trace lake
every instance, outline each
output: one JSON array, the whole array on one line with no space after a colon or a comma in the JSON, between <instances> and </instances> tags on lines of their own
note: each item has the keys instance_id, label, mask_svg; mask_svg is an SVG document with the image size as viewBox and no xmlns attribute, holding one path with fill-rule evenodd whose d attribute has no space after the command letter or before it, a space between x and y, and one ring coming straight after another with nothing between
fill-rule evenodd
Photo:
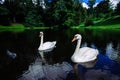
<instances>
[{"instance_id":1,"label":"lake","mask_svg":"<svg viewBox=\"0 0 120 80\"><path fill-rule=\"evenodd\" d=\"M34 79L30 79L32 80L76 80L76 77L74 71L71 66L72 66L73 62L71 61L71 57L73 54L76 46L76 42L71 43L71 41L75 34L79 34L78 33L82 35L82 40L81 47L88 46L88 47L97 48L99 51L99 53L97 61L94 65L93 67L87 68L79 64L78 67L79 75L81 78L81 80L120 80L120 34L120 30L118 29L109 30L103 29L97 29L99 30L92 29L88 29L80 28L82 29L78 29L58 30L54 30L50 29L42 30L26 30L22 32L8 31L1 31L0 34L0 78L6 80L10 79L11 80L27 80L27 78L22 78L29 69L30 71L30 66L33 65L36 61L36 60L40 61L41 58L39 52L38 53L38 48L40 44L40 39L38 36L40 31L44 31L44 42L47 41L57 41L56 46L53 51L44 53L44 57L46 61L45 65L40 63L39 68L40 66L41 68L37 70L44 68L44 74L42 73L40 74L44 76L42 76L38 78L36 76ZM10 56L12 55L8 53L12 53L17 54L14 56ZM51 65L51 71L49 71L49 74L47 73L50 67ZM64 69L65 70L61 72L61 68L62 66L62 70ZM57 77L59 73L60 78L57 78ZM58 69L60 70L55 73L55 70L59 70ZM50 74L52 75L51 79L50 78ZM33 68L31 69L35 68L37 67L31 67ZM53 78L56 77L56 79ZM6 52L9 51L11 52ZM69 68L68 70L66 69ZM54 71L52 70L55 69ZM31 76L26 76L29 77Z\"/></svg>"}]
</instances>

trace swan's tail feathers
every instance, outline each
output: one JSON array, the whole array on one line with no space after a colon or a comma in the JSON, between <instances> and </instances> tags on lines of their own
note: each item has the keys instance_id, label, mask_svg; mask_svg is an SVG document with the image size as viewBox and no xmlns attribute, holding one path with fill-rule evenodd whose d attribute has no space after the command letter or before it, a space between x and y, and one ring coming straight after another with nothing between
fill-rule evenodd
<instances>
[{"instance_id":1,"label":"swan's tail feathers","mask_svg":"<svg viewBox=\"0 0 120 80\"><path fill-rule=\"evenodd\" d=\"M96 49L96 55L100 54L99 53L98 49Z\"/></svg>"},{"instance_id":2,"label":"swan's tail feathers","mask_svg":"<svg viewBox=\"0 0 120 80\"><path fill-rule=\"evenodd\" d=\"M58 42L54 41L53 42L54 45L52 46L56 47L56 43Z\"/></svg>"},{"instance_id":3,"label":"swan's tail feathers","mask_svg":"<svg viewBox=\"0 0 120 80\"><path fill-rule=\"evenodd\" d=\"M53 42L55 46L57 42L55 41L53 41Z\"/></svg>"}]
</instances>

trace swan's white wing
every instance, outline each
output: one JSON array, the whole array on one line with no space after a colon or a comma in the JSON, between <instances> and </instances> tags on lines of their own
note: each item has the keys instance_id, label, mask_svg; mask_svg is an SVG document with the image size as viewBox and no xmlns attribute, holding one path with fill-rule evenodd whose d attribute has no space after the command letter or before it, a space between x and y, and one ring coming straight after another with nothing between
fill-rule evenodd
<instances>
[{"instance_id":1,"label":"swan's white wing","mask_svg":"<svg viewBox=\"0 0 120 80\"><path fill-rule=\"evenodd\" d=\"M56 41L52 41L54 42L47 42L43 43L43 44L40 48L40 50L47 50L52 48L55 47L56 43Z\"/></svg>"},{"instance_id":2,"label":"swan's white wing","mask_svg":"<svg viewBox=\"0 0 120 80\"><path fill-rule=\"evenodd\" d=\"M80 62L80 63L84 62L88 62L96 59L98 54L98 50L86 47L83 47L82 49L81 47L77 55L76 56L76 62Z\"/></svg>"}]
</instances>

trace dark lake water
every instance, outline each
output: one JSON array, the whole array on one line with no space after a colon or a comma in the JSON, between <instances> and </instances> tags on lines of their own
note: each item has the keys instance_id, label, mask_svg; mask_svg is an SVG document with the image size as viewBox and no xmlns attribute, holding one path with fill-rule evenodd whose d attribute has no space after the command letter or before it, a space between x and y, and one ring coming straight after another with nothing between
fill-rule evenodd
<instances>
[{"instance_id":1,"label":"dark lake water","mask_svg":"<svg viewBox=\"0 0 120 80\"><path fill-rule=\"evenodd\" d=\"M44 33L44 41L57 41L56 47L53 51L46 53L44 53L45 58L48 65L52 65L57 64L57 63L62 64L62 62L66 62L72 66L71 56L73 55L75 49L76 43L77 42L72 43L71 41L73 37L76 33L78 33L82 35L82 43L81 47L86 46L94 48L97 48L99 51L98 59L95 65L91 68L86 68L79 64L78 66L80 75L81 76L81 80L120 80L120 30L115 29L111 30L98 30L78 29L60 30L51 30L47 29L49 30L26 30L22 32L6 31L1 31L0 34L0 79L7 80L17 80L23 73L29 69L29 64L30 66L32 62L33 64L37 58L40 58L40 56L38 52L38 48L40 44L40 39L38 36L40 31L43 31ZM65 79L54 79L54 80L71 80L76 80L75 76L70 75L69 78ZM15 59L7 54L7 50L8 50L15 53L16 55ZM37 79L40 80L46 80L48 79ZM51 79L48 80L53 80Z\"/></svg>"}]
</instances>

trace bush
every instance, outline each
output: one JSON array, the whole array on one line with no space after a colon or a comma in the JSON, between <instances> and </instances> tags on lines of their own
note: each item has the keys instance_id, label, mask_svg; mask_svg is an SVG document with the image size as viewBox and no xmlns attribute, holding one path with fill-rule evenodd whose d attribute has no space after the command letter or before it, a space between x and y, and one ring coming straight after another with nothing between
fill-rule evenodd
<instances>
[{"instance_id":1,"label":"bush","mask_svg":"<svg viewBox=\"0 0 120 80\"><path fill-rule=\"evenodd\" d=\"M33 12L31 11L30 10L25 18L25 24L23 24L27 27L39 27L44 25L42 21L41 22L41 17Z\"/></svg>"},{"instance_id":2,"label":"bush","mask_svg":"<svg viewBox=\"0 0 120 80\"><path fill-rule=\"evenodd\" d=\"M88 26L94 25L93 20L88 18L87 20L86 18L85 24L83 25Z\"/></svg>"}]
</instances>

